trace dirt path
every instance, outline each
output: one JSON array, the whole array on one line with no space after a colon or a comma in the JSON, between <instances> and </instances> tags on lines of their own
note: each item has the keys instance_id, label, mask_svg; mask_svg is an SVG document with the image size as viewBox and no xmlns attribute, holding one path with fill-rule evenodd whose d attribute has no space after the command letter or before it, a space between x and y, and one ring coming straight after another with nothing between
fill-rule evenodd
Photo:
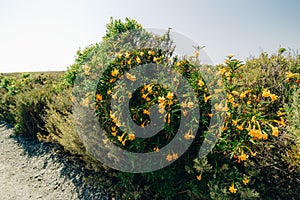
<instances>
[{"instance_id":1,"label":"dirt path","mask_svg":"<svg viewBox=\"0 0 300 200\"><path fill-rule=\"evenodd\" d=\"M84 173L82 167L76 166L70 162L58 156L55 149L51 144L39 143L38 141L21 138L16 136L12 136L12 130L0 124L0 200L6 200L47 199L51 200L58 199L110 199L103 188L97 188L86 185L82 181Z\"/></svg>"}]
</instances>

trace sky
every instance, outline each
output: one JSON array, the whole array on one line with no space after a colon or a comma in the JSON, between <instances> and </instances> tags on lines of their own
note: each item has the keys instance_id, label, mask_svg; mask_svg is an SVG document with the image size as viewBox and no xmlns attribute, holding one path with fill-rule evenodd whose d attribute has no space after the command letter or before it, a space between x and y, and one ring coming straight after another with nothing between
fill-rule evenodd
<instances>
[{"instance_id":1,"label":"sky","mask_svg":"<svg viewBox=\"0 0 300 200\"><path fill-rule=\"evenodd\" d=\"M244 60L251 56L258 56L261 52L276 53L280 47L290 48L295 51L300 51L300 0L294 0L202 0L147 0L50 0L0 0L0 72L56 71L65 70L74 62L76 51L96 42L100 42L110 18L121 19L128 17L135 19L146 28L155 28L166 29L170 28L174 31L182 34L191 39L201 46L205 46L205 51L214 64L222 63L228 54L233 54L238 58Z\"/></svg>"}]
</instances>

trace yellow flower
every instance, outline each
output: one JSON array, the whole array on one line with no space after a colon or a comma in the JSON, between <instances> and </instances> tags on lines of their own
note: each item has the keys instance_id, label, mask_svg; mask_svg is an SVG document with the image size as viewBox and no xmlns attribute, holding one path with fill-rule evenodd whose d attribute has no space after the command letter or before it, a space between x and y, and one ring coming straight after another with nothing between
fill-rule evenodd
<instances>
[{"instance_id":1,"label":"yellow flower","mask_svg":"<svg viewBox=\"0 0 300 200\"><path fill-rule=\"evenodd\" d=\"M145 109L143 109L143 114L150 115L150 111Z\"/></svg>"},{"instance_id":2,"label":"yellow flower","mask_svg":"<svg viewBox=\"0 0 300 200\"><path fill-rule=\"evenodd\" d=\"M186 117L187 115L187 111L186 110L182 110L183 116Z\"/></svg>"},{"instance_id":3,"label":"yellow flower","mask_svg":"<svg viewBox=\"0 0 300 200\"><path fill-rule=\"evenodd\" d=\"M229 191L234 194L238 191L237 190L234 186L234 181L231 186L230 188L229 186Z\"/></svg>"},{"instance_id":4,"label":"yellow flower","mask_svg":"<svg viewBox=\"0 0 300 200\"><path fill-rule=\"evenodd\" d=\"M264 88L262 95L264 97L270 97L271 94L269 90L265 89Z\"/></svg>"},{"instance_id":5,"label":"yellow flower","mask_svg":"<svg viewBox=\"0 0 300 200\"><path fill-rule=\"evenodd\" d=\"M200 174L197 176L196 177L199 182L202 178L202 174Z\"/></svg>"},{"instance_id":6,"label":"yellow flower","mask_svg":"<svg viewBox=\"0 0 300 200\"><path fill-rule=\"evenodd\" d=\"M90 67L86 65L83 67L83 69L85 73L85 74L89 75L90 73Z\"/></svg>"},{"instance_id":7,"label":"yellow flower","mask_svg":"<svg viewBox=\"0 0 300 200\"><path fill-rule=\"evenodd\" d=\"M243 184L246 185L249 183L249 179L248 178L244 178L243 180Z\"/></svg>"},{"instance_id":8,"label":"yellow flower","mask_svg":"<svg viewBox=\"0 0 300 200\"><path fill-rule=\"evenodd\" d=\"M238 96L240 94L236 91L232 91L231 93L234 95Z\"/></svg>"},{"instance_id":9,"label":"yellow flower","mask_svg":"<svg viewBox=\"0 0 300 200\"><path fill-rule=\"evenodd\" d=\"M286 78L289 79L296 77L296 74L293 73L289 71L290 72L286 72Z\"/></svg>"},{"instance_id":10,"label":"yellow flower","mask_svg":"<svg viewBox=\"0 0 300 200\"><path fill-rule=\"evenodd\" d=\"M180 62L176 62L175 65L177 67L178 67L182 64Z\"/></svg>"},{"instance_id":11,"label":"yellow flower","mask_svg":"<svg viewBox=\"0 0 300 200\"><path fill-rule=\"evenodd\" d=\"M136 57L136 61L138 64L141 63L141 59L138 57Z\"/></svg>"},{"instance_id":12,"label":"yellow flower","mask_svg":"<svg viewBox=\"0 0 300 200\"><path fill-rule=\"evenodd\" d=\"M188 108L192 109L194 105L194 103L192 102L188 102L187 105Z\"/></svg>"},{"instance_id":13,"label":"yellow flower","mask_svg":"<svg viewBox=\"0 0 300 200\"><path fill-rule=\"evenodd\" d=\"M142 97L144 99L146 99L148 94L143 94Z\"/></svg>"},{"instance_id":14,"label":"yellow flower","mask_svg":"<svg viewBox=\"0 0 300 200\"><path fill-rule=\"evenodd\" d=\"M240 98L245 98L247 93L245 90L244 93L243 91L240 95Z\"/></svg>"},{"instance_id":15,"label":"yellow flower","mask_svg":"<svg viewBox=\"0 0 300 200\"><path fill-rule=\"evenodd\" d=\"M172 92L168 92L167 96L165 96L169 99L172 99L174 95Z\"/></svg>"},{"instance_id":16,"label":"yellow flower","mask_svg":"<svg viewBox=\"0 0 300 200\"><path fill-rule=\"evenodd\" d=\"M156 152L159 152L159 148L157 146L152 149Z\"/></svg>"},{"instance_id":17,"label":"yellow flower","mask_svg":"<svg viewBox=\"0 0 300 200\"><path fill-rule=\"evenodd\" d=\"M237 126L238 122L242 119L238 119L234 120L232 118L232 124L235 126Z\"/></svg>"},{"instance_id":18,"label":"yellow flower","mask_svg":"<svg viewBox=\"0 0 300 200\"><path fill-rule=\"evenodd\" d=\"M257 152L252 152L251 150L251 156L255 157L257 154Z\"/></svg>"},{"instance_id":19,"label":"yellow flower","mask_svg":"<svg viewBox=\"0 0 300 200\"><path fill-rule=\"evenodd\" d=\"M102 95L98 94L96 96L96 100L99 101L103 100L102 99Z\"/></svg>"},{"instance_id":20,"label":"yellow flower","mask_svg":"<svg viewBox=\"0 0 300 200\"><path fill-rule=\"evenodd\" d=\"M226 68L220 68L219 71L223 76L226 71L227 71Z\"/></svg>"},{"instance_id":21,"label":"yellow flower","mask_svg":"<svg viewBox=\"0 0 300 200\"><path fill-rule=\"evenodd\" d=\"M148 51L149 56L150 55L154 55L156 53L153 51Z\"/></svg>"},{"instance_id":22,"label":"yellow flower","mask_svg":"<svg viewBox=\"0 0 300 200\"><path fill-rule=\"evenodd\" d=\"M198 57L199 55L199 51L195 51L194 55L195 53L195 57Z\"/></svg>"},{"instance_id":23,"label":"yellow flower","mask_svg":"<svg viewBox=\"0 0 300 200\"><path fill-rule=\"evenodd\" d=\"M171 154L168 154L166 158L167 161L172 161L173 157Z\"/></svg>"},{"instance_id":24,"label":"yellow flower","mask_svg":"<svg viewBox=\"0 0 300 200\"><path fill-rule=\"evenodd\" d=\"M125 145L125 144L127 140L128 139L125 139L121 142L124 147Z\"/></svg>"},{"instance_id":25,"label":"yellow flower","mask_svg":"<svg viewBox=\"0 0 300 200\"><path fill-rule=\"evenodd\" d=\"M270 94L270 97L272 101L274 101L278 99L278 96L274 94Z\"/></svg>"},{"instance_id":26,"label":"yellow flower","mask_svg":"<svg viewBox=\"0 0 300 200\"><path fill-rule=\"evenodd\" d=\"M279 133L278 127L272 127L272 135L275 135L273 136L278 137Z\"/></svg>"},{"instance_id":27,"label":"yellow flower","mask_svg":"<svg viewBox=\"0 0 300 200\"><path fill-rule=\"evenodd\" d=\"M111 129L112 131L116 131L116 126L112 126Z\"/></svg>"},{"instance_id":28,"label":"yellow flower","mask_svg":"<svg viewBox=\"0 0 300 200\"><path fill-rule=\"evenodd\" d=\"M204 102L207 103L207 101L213 96L210 95L206 97L205 93L203 97L204 97Z\"/></svg>"},{"instance_id":29,"label":"yellow flower","mask_svg":"<svg viewBox=\"0 0 300 200\"><path fill-rule=\"evenodd\" d=\"M118 75L119 75L119 70L115 69L111 72L111 74L114 78L115 77Z\"/></svg>"},{"instance_id":30,"label":"yellow flower","mask_svg":"<svg viewBox=\"0 0 300 200\"><path fill-rule=\"evenodd\" d=\"M280 121L276 120L273 121L280 125L285 126L286 126L285 122L283 117L280 117Z\"/></svg>"},{"instance_id":31,"label":"yellow flower","mask_svg":"<svg viewBox=\"0 0 300 200\"><path fill-rule=\"evenodd\" d=\"M123 136L124 138L125 133L123 133L122 136L118 136L118 139L121 143L123 140Z\"/></svg>"},{"instance_id":32,"label":"yellow flower","mask_svg":"<svg viewBox=\"0 0 300 200\"><path fill-rule=\"evenodd\" d=\"M150 84L147 85L143 88L147 89L147 90L151 95L153 92L152 87L154 86Z\"/></svg>"},{"instance_id":33,"label":"yellow flower","mask_svg":"<svg viewBox=\"0 0 300 200\"><path fill-rule=\"evenodd\" d=\"M130 60L129 59L127 63L130 65L131 65L132 61Z\"/></svg>"},{"instance_id":34,"label":"yellow flower","mask_svg":"<svg viewBox=\"0 0 300 200\"><path fill-rule=\"evenodd\" d=\"M125 58L129 58L130 56L131 55L127 52L125 56Z\"/></svg>"},{"instance_id":35,"label":"yellow flower","mask_svg":"<svg viewBox=\"0 0 300 200\"><path fill-rule=\"evenodd\" d=\"M248 157L248 155L243 152L242 153L242 154L238 156L238 162L242 161L246 161Z\"/></svg>"},{"instance_id":36,"label":"yellow flower","mask_svg":"<svg viewBox=\"0 0 300 200\"><path fill-rule=\"evenodd\" d=\"M178 159L178 154L177 153L173 153L172 157L174 161L175 160Z\"/></svg>"},{"instance_id":37,"label":"yellow flower","mask_svg":"<svg viewBox=\"0 0 300 200\"><path fill-rule=\"evenodd\" d=\"M164 106L165 105L159 104L160 110L159 108L159 113L162 114L164 114L165 111ZM161 106L162 106L162 107L161 108Z\"/></svg>"},{"instance_id":38,"label":"yellow flower","mask_svg":"<svg viewBox=\"0 0 300 200\"><path fill-rule=\"evenodd\" d=\"M134 75L132 75L128 73L126 73L126 78L132 81L136 81L136 76Z\"/></svg>"},{"instance_id":39,"label":"yellow flower","mask_svg":"<svg viewBox=\"0 0 300 200\"><path fill-rule=\"evenodd\" d=\"M153 62L155 62L159 61L159 58L155 57L153 58Z\"/></svg>"},{"instance_id":40,"label":"yellow flower","mask_svg":"<svg viewBox=\"0 0 300 200\"><path fill-rule=\"evenodd\" d=\"M144 54L144 52L140 52L140 56L143 56Z\"/></svg>"},{"instance_id":41,"label":"yellow flower","mask_svg":"<svg viewBox=\"0 0 300 200\"><path fill-rule=\"evenodd\" d=\"M115 56L120 59L122 56L122 54L121 53L117 53Z\"/></svg>"},{"instance_id":42,"label":"yellow flower","mask_svg":"<svg viewBox=\"0 0 300 200\"><path fill-rule=\"evenodd\" d=\"M277 111L277 116L279 116L279 117L284 115L286 114L280 111Z\"/></svg>"},{"instance_id":43,"label":"yellow flower","mask_svg":"<svg viewBox=\"0 0 300 200\"><path fill-rule=\"evenodd\" d=\"M195 138L194 134L193 136L190 129L184 136L185 139L188 140Z\"/></svg>"},{"instance_id":44,"label":"yellow flower","mask_svg":"<svg viewBox=\"0 0 300 200\"><path fill-rule=\"evenodd\" d=\"M250 105L251 105L252 102L251 101L247 101L247 104Z\"/></svg>"},{"instance_id":45,"label":"yellow flower","mask_svg":"<svg viewBox=\"0 0 300 200\"><path fill-rule=\"evenodd\" d=\"M210 113L207 115L211 118L213 115L214 114Z\"/></svg>"},{"instance_id":46,"label":"yellow flower","mask_svg":"<svg viewBox=\"0 0 300 200\"><path fill-rule=\"evenodd\" d=\"M162 104L165 102L165 97L158 97L158 101L161 105Z\"/></svg>"},{"instance_id":47,"label":"yellow flower","mask_svg":"<svg viewBox=\"0 0 300 200\"><path fill-rule=\"evenodd\" d=\"M201 87L205 85L205 83L201 80L199 80L198 83L199 86Z\"/></svg>"},{"instance_id":48,"label":"yellow flower","mask_svg":"<svg viewBox=\"0 0 300 200\"><path fill-rule=\"evenodd\" d=\"M131 141L135 139L135 135L133 134L128 134L129 141L130 139Z\"/></svg>"},{"instance_id":49,"label":"yellow flower","mask_svg":"<svg viewBox=\"0 0 300 200\"><path fill-rule=\"evenodd\" d=\"M241 131L242 129L243 131L243 125L239 125L241 126L237 126L237 129Z\"/></svg>"},{"instance_id":50,"label":"yellow flower","mask_svg":"<svg viewBox=\"0 0 300 200\"><path fill-rule=\"evenodd\" d=\"M235 56L233 55L235 54L230 54L227 56L229 60L230 59Z\"/></svg>"}]
</instances>

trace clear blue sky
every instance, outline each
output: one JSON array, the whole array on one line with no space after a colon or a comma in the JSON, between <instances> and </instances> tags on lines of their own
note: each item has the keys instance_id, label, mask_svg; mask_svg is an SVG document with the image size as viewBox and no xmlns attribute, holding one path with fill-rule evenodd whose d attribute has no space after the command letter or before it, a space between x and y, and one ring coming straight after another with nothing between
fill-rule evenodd
<instances>
[{"instance_id":1,"label":"clear blue sky","mask_svg":"<svg viewBox=\"0 0 300 200\"><path fill-rule=\"evenodd\" d=\"M93 43L100 41L105 32L106 25L111 17L123 19L129 17L135 19L146 28L161 28L166 29L170 27L175 31L187 36L195 41L200 45L206 45L205 50L214 63L222 63L224 58L231 53L244 60L251 55L256 56L262 51L275 52L281 47L291 48L295 50L300 50L300 0L294 0L188 0L184 1L180 0L109 0L103 1L97 0L0 0L0 72L27 71L64 70L73 63L75 53L79 47L83 48Z\"/></svg>"}]
</instances>

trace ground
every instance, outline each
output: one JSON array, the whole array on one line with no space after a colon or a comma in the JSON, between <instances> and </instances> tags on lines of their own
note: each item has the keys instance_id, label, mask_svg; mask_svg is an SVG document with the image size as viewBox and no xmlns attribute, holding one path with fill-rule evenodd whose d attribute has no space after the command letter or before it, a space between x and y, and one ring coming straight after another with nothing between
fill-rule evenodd
<instances>
[{"instance_id":1,"label":"ground","mask_svg":"<svg viewBox=\"0 0 300 200\"><path fill-rule=\"evenodd\" d=\"M48 143L41 143L37 141L12 134L13 130L2 123L0 126L0 194L1 200L12 200L41 199L45 200L62 199L111 199L104 188L105 187L93 187L84 183L83 178L87 172L79 162L72 162L61 154L57 152L58 150L55 146Z\"/></svg>"}]
</instances>

